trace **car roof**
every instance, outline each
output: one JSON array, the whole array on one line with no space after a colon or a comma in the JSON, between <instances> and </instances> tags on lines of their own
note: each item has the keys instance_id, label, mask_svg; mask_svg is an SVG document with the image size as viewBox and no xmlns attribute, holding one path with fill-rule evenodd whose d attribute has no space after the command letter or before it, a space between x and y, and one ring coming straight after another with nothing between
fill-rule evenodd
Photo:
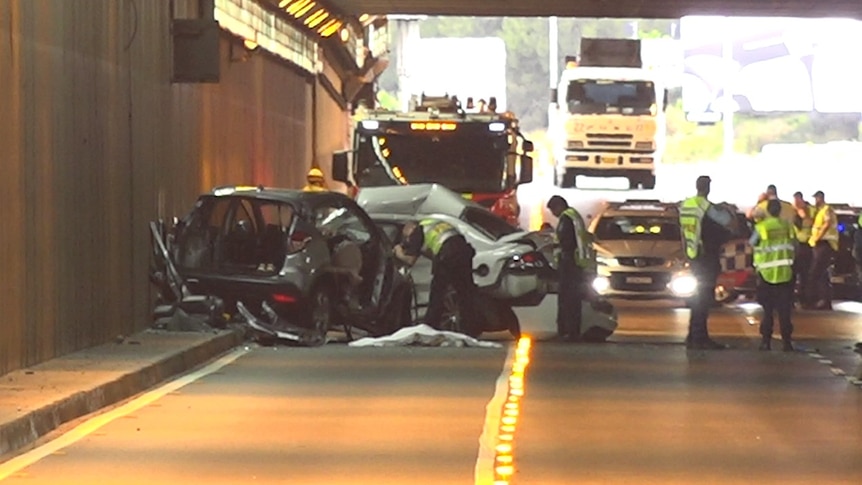
<instances>
[{"instance_id":1,"label":"car roof","mask_svg":"<svg viewBox=\"0 0 862 485\"><path fill-rule=\"evenodd\" d=\"M605 208L600 214L600 216L617 216L621 215L630 216L657 216L676 217L678 213L678 205L674 203L663 202L657 199L628 199L622 202L607 202Z\"/></svg>"},{"instance_id":2,"label":"car roof","mask_svg":"<svg viewBox=\"0 0 862 485\"><path fill-rule=\"evenodd\" d=\"M313 192L306 192L301 190L275 187L235 185L216 186L207 196L222 197L239 196L281 201L288 202L315 203L321 200L342 198L349 199L346 195L338 192L327 191Z\"/></svg>"},{"instance_id":3,"label":"car roof","mask_svg":"<svg viewBox=\"0 0 862 485\"><path fill-rule=\"evenodd\" d=\"M419 214L431 215L438 214L459 218L466 207L474 207L486 210L480 205L466 199L459 194L439 184L411 184L407 185L363 188L359 191L357 202L368 214L397 214L413 216Z\"/></svg>"}]
</instances>

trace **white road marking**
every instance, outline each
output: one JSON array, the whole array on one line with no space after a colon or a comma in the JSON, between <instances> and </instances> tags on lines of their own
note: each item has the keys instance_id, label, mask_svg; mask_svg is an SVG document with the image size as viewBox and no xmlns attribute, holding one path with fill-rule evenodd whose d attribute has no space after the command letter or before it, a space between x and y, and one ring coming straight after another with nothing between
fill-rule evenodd
<instances>
[{"instance_id":1,"label":"white road marking","mask_svg":"<svg viewBox=\"0 0 862 485\"><path fill-rule=\"evenodd\" d=\"M496 446L499 435L499 424L501 420L502 412L508 395L509 377L511 375L516 352L516 345L510 345L503 369L496 382L495 393L487 405L485 419L482 433L479 439L479 449L474 472L474 480L476 485L489 485L494 483L495 471Z\"/></svg>"},{"instance_id":2,"label":"white road marking","mask_svg":"<svg viewBox=\"0 0 862 485\"><path fill-rule=\"evenodd\" d=\"M73 444L102 427L117 419L128 415L185 386L219 370L249 352L251 348L243 346L234 350L210 364L192 373L180 377L146 393L112 410L89 419L56 439L14 458L0 465L0 480L4 479Z\"/></svg>"}]
</instances>

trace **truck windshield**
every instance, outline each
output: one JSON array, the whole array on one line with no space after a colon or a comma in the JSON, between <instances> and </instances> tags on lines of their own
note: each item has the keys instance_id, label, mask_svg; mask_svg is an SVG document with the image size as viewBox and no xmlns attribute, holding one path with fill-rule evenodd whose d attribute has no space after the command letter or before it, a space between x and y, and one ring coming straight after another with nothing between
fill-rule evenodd
<instances>
[{"instance_id":1,"label":"truck windshield","mask_svg":"<svg viewBox=\"0 0 862 485\"><path fill-rule=\"evenodd\" d=\"M357 172L357 183L361 187L422 183L438 183L456 192L469 193L496 193L504 191L508 185L506 163L509 149L506 135L465 136L450 132L449 133L395 134L378 135L364 134L359 137Z\"/></svg>"},{"instance_id":2,"label":"truck windshield","mask_svg":"<svg viewBox=\"0 0 862 485\"><path fill-rule=\"evenodd\" d=\"M656 94L654 84L649 81L623 81L601 80L589 80L579 79L569 83L566 96L566 100L569 113L574 114L595 114L616 113L626 115L646 115L655 113Z\"/></svg>"}]
</instances>

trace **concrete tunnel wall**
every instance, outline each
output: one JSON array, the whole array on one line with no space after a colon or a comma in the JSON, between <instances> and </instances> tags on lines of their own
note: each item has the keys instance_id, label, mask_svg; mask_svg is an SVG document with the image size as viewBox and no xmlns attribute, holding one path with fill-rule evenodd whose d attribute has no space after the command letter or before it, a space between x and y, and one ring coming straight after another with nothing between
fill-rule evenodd
<instances>
[{"instance_id":1,"label":"concrete tunnel wall","mask_svg":"<svg viewBox=\"0 0 862 485\"><path fill-rule=\"evenodd\" d=\"M280 59L258 52L241 62L230 59L230 35L221 35L221 81L217 84L171 84L170 2L122 0L5 0L0 3L0 208L0 374L138 331L149 326L153 294L147 277L151 250L148 221L187 213L197 196L218 184L247 183L299 187L311 162L327 160L332 150L343 146L346 131L340 130L345 114L323 89L315 89L316 78ZM315 114L320 130L311 130Z\"/></svg>"}]
</instances>

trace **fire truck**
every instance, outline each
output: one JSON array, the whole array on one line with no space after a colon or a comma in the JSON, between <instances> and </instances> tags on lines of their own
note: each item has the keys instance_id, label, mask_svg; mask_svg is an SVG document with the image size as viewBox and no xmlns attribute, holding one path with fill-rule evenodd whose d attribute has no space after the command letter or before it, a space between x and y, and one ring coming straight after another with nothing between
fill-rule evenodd
<instances>
[{"instance_id":1,"label":"fire truck","mask_svg":"<svg viewBox=\"0 0 862 485\"><path fill-rule=\"evenodd\" d=\"M520 131L518 120L511 112L497 113L493 97L475 102L470 97L464 105L454 96L429 97L424 95L411 101L409 109L405 112L382 109L356 110L352 150L334 153L332 163L333 179L357 188L424 183L438 183L487 208L514 226L518 226L520 208L517 198L518 186L532 181L533 145Z\"/></svg>"}]
</instances>

